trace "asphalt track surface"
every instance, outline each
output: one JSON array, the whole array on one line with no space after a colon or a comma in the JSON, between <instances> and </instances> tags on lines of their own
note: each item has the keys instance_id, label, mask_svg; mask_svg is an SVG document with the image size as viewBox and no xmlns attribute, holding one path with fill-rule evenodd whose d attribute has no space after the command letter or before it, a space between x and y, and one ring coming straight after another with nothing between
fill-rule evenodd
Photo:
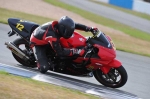
<instances>
[{"instance_id":1,"label":"asphalt track surface","mask_svg":"<svg viewBox=\"0 0 150 99\"><path fill-rule=\"evenodd\" d=\"M117 89L120 90L125 91L133 94L138 95L138 97L145 99L150 99L150 85L149 87L150 81L150 76L149 78L150 72L150 58L148 57L132 54L119 51L117 51L117 59L119 59L122 63L126 70L128 74L128 80L126 84L126 85L121 88ZM18 66L19 63L15 61L15 60L11 54L12 53L8 50L4 44L7 41L12 41L16 38L18 37L14 36L13 36L9 38L7 35L7 33L10 29L9 26L2 24L0 24L0 63L7 64L13 66ZM71 78L75 79L89 82L96 85L100 85L95 79L94 77L90 78L78 77L72 76L68 76ZM114 91L116 91L115 89Z\"/></svg>"},{"instance_id":2,"label":"asphalt track surface","mask_svg":"<svg viewBox=\"0 0 150 99\"><path fill-rule=\"evenodd\" d=\"M122 12L123 11L116 10L102 5L91 2L87 0L69 0L69 3L68 0L59 0L61 1L68 4L75 6L84 10L87 10L88 11L96 14L113 20L124 24L129 26L140 30L145 32L150 33L150 21L136 16Z\"/></svg>"}]
</instances>

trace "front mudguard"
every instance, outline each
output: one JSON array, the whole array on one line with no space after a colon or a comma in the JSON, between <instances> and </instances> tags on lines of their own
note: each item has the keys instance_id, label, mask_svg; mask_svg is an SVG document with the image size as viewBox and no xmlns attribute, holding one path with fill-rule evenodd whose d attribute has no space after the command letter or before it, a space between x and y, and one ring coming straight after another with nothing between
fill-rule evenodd
<instances>
[{"instance_id":1,"label":"front mudguard","mask_svg":"<svg viewBox=\"0 0 150 99\"><path fill-rule=\"evenodd\" d=\"M101 67L99 68L104 72L102 73L107 74L111 68L120 68L118 67L122 66L122 64L119 60L115 59L111 61L108 65L104 65Z\"/></svg>"}]
</instances>

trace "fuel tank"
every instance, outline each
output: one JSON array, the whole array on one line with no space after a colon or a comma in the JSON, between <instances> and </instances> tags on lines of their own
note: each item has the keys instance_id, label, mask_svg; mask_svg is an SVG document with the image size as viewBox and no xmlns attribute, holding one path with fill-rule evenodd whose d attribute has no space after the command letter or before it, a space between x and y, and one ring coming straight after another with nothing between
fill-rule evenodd
<instances>
[{"instance_id":1,"label":"fuel tank","mask_svg":"<svg viewBox=\"0 0 150 99\"><path fill-rule=\"evenodd\" d=\"M77 48L81 47L86 46L86 38L77 32L73 32L75 33L68 39L62 38L60 38L61 46L63 46L63 48Z\"/></svg>"}]
</instances>

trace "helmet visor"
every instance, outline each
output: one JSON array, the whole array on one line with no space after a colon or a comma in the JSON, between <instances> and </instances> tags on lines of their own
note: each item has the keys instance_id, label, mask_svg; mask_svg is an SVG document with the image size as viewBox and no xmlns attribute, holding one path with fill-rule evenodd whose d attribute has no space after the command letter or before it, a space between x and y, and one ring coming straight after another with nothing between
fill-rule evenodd
<instances>
[{"instance_id":1,"label":"helmet visor","mask_svg":"<svg viewBox=\"0 0 150 99\"><path fill-rule=\"evenodd\" d=\"M74 29L68 29L66 28L62 25L59 26L59 31L62 37L66 38L67 39L71 37L74 31Z\"/></svg>"},{"instance_id":2,"label":"helmet visor","mask_svg":"<svg viewBox=\"0 0 150 99\"><path fill-rule=\"evenodd\" d=\"M74 31L75 30L71 30L65 29L65 31L63 35L65 39L66 38L67 39L71 37Z\"/></svg>"}]
</instances>

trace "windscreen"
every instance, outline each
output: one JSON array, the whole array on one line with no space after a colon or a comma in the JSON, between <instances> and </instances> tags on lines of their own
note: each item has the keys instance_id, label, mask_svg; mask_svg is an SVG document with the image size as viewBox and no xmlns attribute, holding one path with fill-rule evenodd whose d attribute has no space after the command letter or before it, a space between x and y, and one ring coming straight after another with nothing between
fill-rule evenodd
<instances>
[{"instance_id":1,"label":"windscreen","mask_svg":"<svg viewBox=\"0 0 150 99\"><path fill-rule=\"evenodd\" d=\"M104 33L100 32L99 32L96 37L91 38L89 41L89 43L93 44L91 45L95 44L98 44L107 48L112 48L112 46L107 38Z\"/></svg>"}]
</instances>

